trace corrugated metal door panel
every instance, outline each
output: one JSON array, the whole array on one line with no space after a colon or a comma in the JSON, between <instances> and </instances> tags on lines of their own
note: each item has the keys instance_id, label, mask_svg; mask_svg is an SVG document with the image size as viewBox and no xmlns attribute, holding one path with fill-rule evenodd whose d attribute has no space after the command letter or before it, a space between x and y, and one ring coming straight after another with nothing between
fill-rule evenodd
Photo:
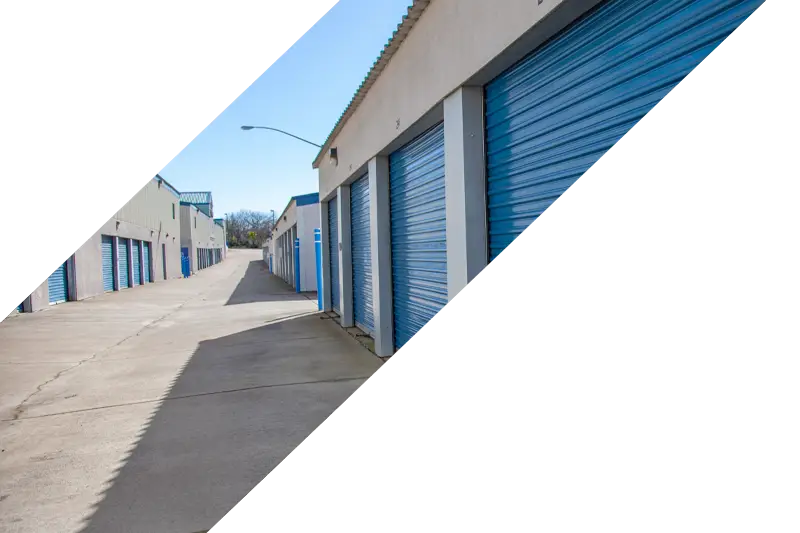
<instances>
[{"instance_id":1,"label":"corrugated metal door panel","mask_svg":"<svg viewBox=\"0 0 800 533\"><path fill-rule=\"evenodd\" d=\"M150 242L143 242L143 250L144 258L143 256L144 264L143 262L144 272L144 279L145 283L151 283L151 246Z\"/></svg>"},{"instance_id":2,"label":"corrugated metal door panel","mask_svg":"<svg viewBox=\"0 0 800 533\"><path fill-rule=\"evenodd\" d=\"M372 333L374 329L372 285L371 254L370 225L370 203L368 174L353 182L350 188L351 200L351 247L353 282L353 306L355 323L367 332Z\"/></svg>"},{"instance_id":3,"label":"corrugated metal door panel","mask_svg":"<svg viewBox=\"0 0 800 533\"><path fill-rule=\"evenodd\" d=\"M51 304L63 302L67 301L68 295L67 264L66 262L58 267L48 278L48 285L49 301Z\"/></svg>"},{"instance_id":4,"label":"corrugated metal door panel","mask_svg":"<svg viewBox=\"0 0 800 533\"><path fill-rule=\"evenodd\" d=\"M120 289L122 289L130 287L130 282L128 269L129 261L129 256L128 239L120 238L118 240L118 257L119 283Z\"/></svg>"},{"instance_id":5,"label":"corrugated metal door panel","mask_svg":"<svg viewBox=\"0 0 800 533\"><path fill-rule=\"evenodd\" d=\"M133 281L134 286L141 285L141 272L140 268L141 264L140 249L140 240L132 240L132 259Z\"/></svg>"},{"instance_id":6,"label":"corrugated metal door panel","mask_svg":"<svg viewBox=\"0 0 800 533\"><path fill-rule=\"evenodd\" d=\"M338 218L337 199L335 198L328 202L329 236L330 273L331 281L330 285L332 308L338 312L340 311L339 263L338 236Z\"/></svg>"},{"instance_id":7,"label":"corrugated metal door panel","mask_svg":"<svg viewBox=\"0 0 800 533\"><path fill-rule=\"evenodd\" d=\"M109 292L114 290L114 266L113 239L112 237L103 235L101 245L102 259L103 291Z\"/></svg>"},{"instance_id":8,"label":"corrugated metal door panel","mask_svg":"<svg viewBox=\"0 0 800 533\"><path fill-rule=\"evenodd\" d=\"M444 151L444 133L443 124L439 124L390 156L390 198L394 331L395 346L399 349L448 302L447 282L445 192Z\"/></svg>"},{"instance_id":9,"label":"corrugated metal door panel","mask_svg":"<svg viewBox=\"0 0 800 533\"><path fill-rule=\"evenodd\" d=\"M596 8L485 87L489 235L490 260L494 258L555 201L587 170L754 11L765 0L609 0Z\"/></svg>"}]
</instances>

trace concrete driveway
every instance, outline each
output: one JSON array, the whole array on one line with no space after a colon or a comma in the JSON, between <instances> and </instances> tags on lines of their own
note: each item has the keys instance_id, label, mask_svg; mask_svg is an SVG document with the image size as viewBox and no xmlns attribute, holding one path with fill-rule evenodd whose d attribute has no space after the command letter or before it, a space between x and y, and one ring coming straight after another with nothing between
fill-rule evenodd
<instances>
[{"instance_id":1,"label":"concrete driveway","mask_svg":"<svg viewBox=\"0 0 800 533\"><path fill-rule=\"evenodd\" d=\"M208 530L325 419L381 365L379 360L335 324L316 315L316 299L294 294L282 281L267 274L259 251L230 251L227 260L190 278L157 283L80 302L59 305L38 313L8 317L0 327L0 532L91 532L194 533Z\"/></svg>"}]
</instances>

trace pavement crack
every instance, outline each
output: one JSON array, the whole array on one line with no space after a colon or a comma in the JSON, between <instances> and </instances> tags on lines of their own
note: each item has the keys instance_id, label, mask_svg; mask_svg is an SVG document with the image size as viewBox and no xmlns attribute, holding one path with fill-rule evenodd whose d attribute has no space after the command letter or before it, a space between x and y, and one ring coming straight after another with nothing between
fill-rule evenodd
<instances>
[{"instance_id":1,"label":"pavement crack","mask_svg":"<svg viewBox=\"0 0 800 533\"><path fill-rule=\"evenodd\" d=\"M11 421L19 420L24 412L26 406L33 398L44 390L44 388L51 384L67 373L81 366L86 363L94 360L98 357L111 351L133 338L138 336L148 329L171 316L180 310L187 304L206 293L196 294L180 303L180 304L165 314L145 324L135 332L125 337L114 344L94 353L90 356L81 360L70 366L58 372L53 376L37 386L35 390L27 396L13 409Z\"/></svg>"},{"instance_id":2,"label":"pavement crack","mask_svg":"<svg viewBox=\"0 0 800 533\"><path fill-rule=\"evenodd\" d=\"M162 403L171 401L224 394L250 391L255 390L297 386L366 380L371 376L358 376L354 377L334 378L329 379L306 381L268 384L221 390L157 398L79 409L11 419L6 419L0 420L0 422L20 421L37 419L63 415L80 413L93 411L153 403Z\"/></svg>"}]
</instances>

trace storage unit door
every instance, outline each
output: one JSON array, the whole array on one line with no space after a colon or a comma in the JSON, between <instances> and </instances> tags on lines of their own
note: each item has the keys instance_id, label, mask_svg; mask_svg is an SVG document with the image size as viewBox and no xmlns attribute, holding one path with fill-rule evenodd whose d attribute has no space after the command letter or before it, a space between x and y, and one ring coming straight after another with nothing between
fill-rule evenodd
<instances>
[{"instance_id":1,"label":"storage unit door","mask_svg":"<svg viewBox=\"0 0 800 533\"><path fill-rule=\"evenodd\" d=\"M144 279L144 283L151 283L151 244L148 242L143 242L143 259Z\"/></svg>"},{"instance_id":2,"label":"storage unit door","mask_svg":"<svg viewBox=\"0 0 800 533\"><path fill-rule=\"evenodd\" d=\"M114 290L114 267L113 238L105 235L101 237L102 266L103 286L104 292L109 292Z\"/></svg>"},{"instance_id":3,"label":"storage unit door","mask_svg":"<svg viewBox=\"0 0 800 533\"><path fill-rule=\"evenodd\" d=\"M63 302L67 301L68 295L67 264L66 262L57 267L59 268L48 277L48 285L49 301L51 304Z\"/></svg>"},{"instance_id":4,"label":"storage unit door","mask_svg":"<svg viewBox=\"0 0 800 533\"><path fill-rule=\"evenodd\" d=\"M439 124L390 156L390 196L394 338L396 348L400 348L448 302L447 280L444 152L444 134L443 125Z\"/></svg>"},{"instance_id":5,"label":"storage unit door","mask_svg":"<svg viewBox=\"0 0 800 533\"><path fill-rule=\"evenodd\" d=\"M132 240L132 256L133 282L134 286L137 285L141 285L142 282L141 277L141 273L140 240Z\"/></svg>"},{"instance_id":6,"label":"storage unit door","mask_svg":"<svg viewBox=\"0 0 800 533\"><path fill-rule=\"evenodd\" d=\"M374 329L372 285L370 225L370 201L368 176L366 175L351 184L350 188L351 200L351 247L353 282L353 306L355 323L360 327L371 334Z\"/></svg>"},{"instance_id":7,"label":"storage unit door","mask_svg":"<svg viewBox=\"0 0 800 533\"><path fill-rule=\"evenodd\" d=\"M330 285L331 299L333 309L339 312L340 308L339 266L338 233L338 220L337 199L335 198L328 202L329 240L330 274L331 281Z\"/></svg>"},{"instance_id":8,"label":"storage unit door","mask_svg":"<svg viewBox=\"0 0 800 533\"><path fill-rule=\"evenodd\" d=\"M130 287L130 282L128 269L129 261L129 254L128 239L118 238L118 259L119 281L120 289L122 289Z\"/></svg>"},{"instance_id":9,"label":"storage unit door","mask_svg":"<svg viewBox=\"0 0 800 533\"><path fill-rule=\"evenodd\" d=\"M486 86L485 91L489 236L490 260L494 258L540 215L765 0L610 0L603 3Z\"/></svg>"}]
</instances>

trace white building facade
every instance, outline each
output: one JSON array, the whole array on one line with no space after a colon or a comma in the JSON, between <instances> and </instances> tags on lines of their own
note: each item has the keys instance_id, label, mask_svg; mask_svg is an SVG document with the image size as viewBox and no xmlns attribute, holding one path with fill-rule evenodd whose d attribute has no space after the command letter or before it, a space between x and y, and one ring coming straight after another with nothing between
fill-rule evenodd
<instances>
[{"instance_id":1,"label":"white building facade","mask_svg":"<svg viewBox=\"0 0 800 533\"><path fill-rule=\"evenodd\" d=\"M52 275L39 286L19 307L18 311L28 312L37 311L61 303L89 298L108 292L132 289L143 285L181 277L179 194L177 190L160 176L156 176L126 204L72 255L59 265Z\"/></svg>"},{"instance_id":2,"label":"white building facade","mask_svg":"<svg viewBox=\"0 0 800 533\"><path fill-rule=\"evenodd\" d=\"M181 233L181 252L184 257L188 257L189 273L193 274L223 261L226 255L226 240L224 219L214 219L211 200L211 193L183 193L180 205ZM202 201L197 205L191 203L191 199L199 197Z\"/></svg>"},{"instance_id":3,"label":"white building facade","mask_svg":"<svg viewBox=\"0 0 800 533\"><path fill-rule=\"evenodd\" d=\"M17 312L31 312L45 309L50 306L93 297L109 292L135 289L148 284L184 277L182 246L191 245L195 266L209 266L223 260L226 254L225 225L223 219L213 220L206 212L212 213L211 193L204 193L200 207L182 201L180 192L158 174L153 178L127 203L73 254L57 267L53 274L17 307Z\"/></svg>"},{"instance_id":4,"label":"white building facade","mask_svg":"<svg viewBox=\"0 0 800 533\"><path fill-rule=\"evenodd\" d=\"M765 1L751 0L416 0L322 147L313 165L319 172L320 213L323 245L322 306L339 314L343 326L357 325L374 337L377 355L388 356L400 348L670 91Z\"/></svg>"},{"instance_id":5,"label":"white building facade","mask_svg":"<svg viewBox=\"0 0 800 533\"><path fill-rule=\"evenodd\" d=\"M265 261L269 264L271 256L272 272L299 292L313 292L317 290L317 280L316 257L314 241L314 230L320 227L319 197L317 193L293 196L284 211L276 221L265 254Z\"/></svg>"}]
</instances>

